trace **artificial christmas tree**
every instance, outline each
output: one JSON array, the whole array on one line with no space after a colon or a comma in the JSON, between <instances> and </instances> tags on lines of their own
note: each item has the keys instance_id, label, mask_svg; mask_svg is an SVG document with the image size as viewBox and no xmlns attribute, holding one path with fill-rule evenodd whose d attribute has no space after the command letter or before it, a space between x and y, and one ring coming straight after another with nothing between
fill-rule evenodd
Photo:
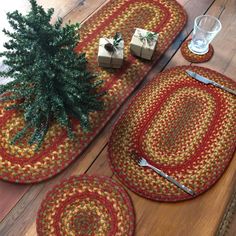
<instances>
[{"instance_id":1,"label":"artificial christmas tree","mask_svg":"<svg viewBox=\"0 0 236 236\"><path fill-rule=\"evenodd\" d=\"M89 128L89 113L92 111L102 110L103 104L100 98L103 93L98 92L98 87L101 81L93 82L94 76L86 70L86 61L85 54L77 54L74 49L79 40L79 24L66 25L62 28L62 19L58 19L55 24L51 24L50 21L53 13L53 9L49 9L46 13L41 6L38 6L35 0L30 0L31 6L31 11L25 16L16 11L7 14L10 25L14 28L14 32L5 31L3 32L11 38L4 46L8 50L0 54L0 56L4 56L4 64L8 66L8 70L4 72L0 72L0 76L10 77L15 80L5 85L0 86L1 101L15 101L14 105L6 107L6 109L17 109L23 112L25 123L25 127L16 134L12 141L13 143L23 138L28 132L31 136L28 140L29 145L36 143L38 148L42 143L44 138L52 122L57 122L67 129L69 137L73 137L71 125L70 116L76 117L85 131Z\"/></svg>"}]
</instances>

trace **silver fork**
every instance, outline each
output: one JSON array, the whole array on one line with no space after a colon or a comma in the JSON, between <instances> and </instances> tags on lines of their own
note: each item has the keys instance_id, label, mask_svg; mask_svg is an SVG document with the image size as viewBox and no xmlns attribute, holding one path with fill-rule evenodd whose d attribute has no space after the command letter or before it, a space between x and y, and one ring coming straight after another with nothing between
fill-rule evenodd
<instances>
[{"instance_id":1,"label":"silver fork","mask_svg":"<svg viewBox=\"0 0 236 236\"><path fill-rule=\"evenodd\" d=\"M144 158L142 157L138 157L136 154L136 159L138 162L139 166L145 167L149 167L150 168L160 175L161 176L168 180L169 181L174 184L181 189L187 193L193 196L195 195L195 192L184 185L180 183L174 179L170 176L165 173L161 170L148 163L148 161Z\"/></svg>"}]
</instances>

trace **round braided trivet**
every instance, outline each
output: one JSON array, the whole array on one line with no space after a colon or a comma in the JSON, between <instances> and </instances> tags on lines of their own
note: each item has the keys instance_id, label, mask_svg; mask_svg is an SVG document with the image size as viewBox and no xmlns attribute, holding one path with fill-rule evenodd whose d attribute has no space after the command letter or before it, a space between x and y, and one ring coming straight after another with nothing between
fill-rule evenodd
<instances>
[{"instance_id":1,"label":"round braided trivet","mask_svg":"<svg viewBox=\"0 0 236 236\"><path fill-rule=\"evenodd\" d=\"M34 148L25 143L22 145L9 145L16 132L24 126L23 114L4 110L7 103L0 102L0 179L13 182L22 183L33 183L45 180L55 175L67 167L87 146L105 125L119 107L141 81L157 60L171 44L186 23L186 14L183 8L176 1L172 0L165 1L161 0L111 0L103 7L92 16L81 26L80 33L81 39L75 51L86 52L86 57L88 61L88 66L91 72L99 74L98 79L102 79L104 82L101 86L102 91L107 91L103 99L105 105L103 111L90 113L91 132L83 133L78 122L73 121L73 126L76 138L73 141L67 138L66 131L56 124L52 125L44 142L40 151L35 153ZM126 43L124 50L125 59L122 68L118 70L108 70L98 67L97 62L97 53L100 37L112 37L116 32L121 32ZM153 60L145 63L131 55L129 45L135 27L143 28L152 31L159 32L158 44L153 56Z\"/></svg>"},{"instance_id":2,"label":"round braided trivet","mask_svg":"<svg viewBox=\"0 0 236 236\"><path fill-rule=\"evenodd\" d=\"M184 66L170 69L160 74L146 85L147 86L138 93L115 126L109 142L109 158L112 169L119 179L130 189L143 197L163 201L176 201L193 198L192 197L162 177L155 173L152 169L145 167L140 167L132 157L134 152L139 156L147 159L150 163L178 181L193 190L198 195L204 192L208 189L218 180L229 164L235 150L236 144L236 96L233 95L211 85L204 84L190 77L186 72L187 69L196 72L225 86L236 90L236 83L225 76L212 70L201 67L191 66Z\"/></svg>"},{"instance_id":3,"label":"round braided trivet","mask_svg":"<svg viewBox=\"0 0 236 236\"><path fill-rule=\"evenodd\" d=\"M214 53L213 45L209 44L209 48L208 52L202 55L195 54L189 50L188 45L191 40L192 39L189 39L182 44L181 48L181 52L183 56L187 61L195 63L202 63L210 60L212 57Z\"/></svg>"},{"instance_id":4,"label":"round braided trivet","mask_svg":"<svg viewBox=\"0 0 236 236\"><path fill-rule=\"evenodd\" d=\"M37 232L39 236L55 235L56 236L62 235L91 236L128 236L133 235L135 223L133 207L129 197L121 185L110 178L103 176L92 176L82 175L78 177L72 177L53 188L53 190L48 193L45 199L44 199L38 212L37 225Z\"/></svg>"}]
</instances>

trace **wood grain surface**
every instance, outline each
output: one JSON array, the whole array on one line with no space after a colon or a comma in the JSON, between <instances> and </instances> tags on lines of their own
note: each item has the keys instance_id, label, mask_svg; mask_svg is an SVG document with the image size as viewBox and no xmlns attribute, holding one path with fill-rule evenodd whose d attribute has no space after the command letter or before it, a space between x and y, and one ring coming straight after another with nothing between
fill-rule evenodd
<instances>
[{"instance_id":1,"label":"wood grain surface","mask_svg":"<svg viewBox=\"0 0 236 236\"><path fill-rule=\"evenodd\" d=\"M179 49L183 41L187 39L192 31L194 18L201 14L207 14L219 16L223 26L222 30L212 43L215 49L215 53L213 57L209 62L198 65L211 68L228 76L236 80L236 0L177 0L186 9L188 16L188 22L184 29L166 52L149 73L138 88L126 101L96 138L83 153L67 169L57 176L47 181L32 185L19 185L0 181L0 236L10 235L15 236L27 235L31 236L36 235L36 225L35 221L37 212L41 202L47 192L57 183L62 179L71 175L78 175L84 173L100 175L105 175L115 178L108 164L107 157L107 144L111 131L113 125L127 105L132 97L144 84L155 76L164 69L180 65L187 65L191 64L182 57ZM194 235L201 236L215 235L216 232L233 191L233 187L236 183L236 159L235 156L227 170L217 184L204 194L193 200L176 203L163 203L151 201L140 197L128 190L134 205L136 216L136 236L143 236L173 235L190 236ZM55 12L54 21L58 15L63 17L65 23L69 21L74 22L83 22L108 1L106 0L39 0L37 1L45 7L55 7ZM227 235L233 235L236 231L236 225L232 225ZM18 0L25 4L25 0ZM14 4L11 9L14 10Z\"/></svg>"}]
</instances>

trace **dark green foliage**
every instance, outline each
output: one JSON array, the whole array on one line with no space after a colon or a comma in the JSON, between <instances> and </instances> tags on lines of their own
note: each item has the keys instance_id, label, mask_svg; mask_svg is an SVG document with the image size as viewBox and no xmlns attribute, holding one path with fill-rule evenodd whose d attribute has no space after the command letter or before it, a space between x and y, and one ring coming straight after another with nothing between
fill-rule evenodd
<instances>
[{"instance_id":1,"label":"dark green foliage","mask_svg":"<svg viewBox=\"0 0 236 236\"><path fill-rule=\"evenodd\" d=\"M157 33L147 32L145 36L144 37L141 33L139 36L140 40L143 41L147 40L148 45L149 44L153 41L154 41L157 36Z\"/></svg>"},{"instance_id":2,"label":"dark green foliage","mask_svg":"<svg viewBox=\"0 0 236 236\"><path fill-rule=\"evenodd\" d=\"M123 40L122 35L121 33L117 32L116 33L113 39L114 39L113 44L115 48L117 48L120 42Z\"/></svg>"},{"instance_id":3,"label":"dark green foliage","mask_svg":"<svg viewBox=\"0 0 236 236\"><path fill-rule=\"evenodd\" d=\"M17 11L7 14L8 20L14 31L10 32L4 29L4 33L11 38L4 46L8 50L0 54L5 57L4 62L10 68L5 72L0 72L0 76L11 77L15 80L5 85L0 85L0 94L6 93L0 100L18 100L15 105L7 107L7 109L19 109L23 112L25 121L25 127L12 139L13 143L22 138L29 132L32 135L28 141L31 144L37 143L39 148L53 120L62 126L67 128L69 137L73 137L73 133L69 116L73 116L79 119L81 125L85 131L89 128L89 113L92 111L102 110L103 104L100 99L101 93L98 93L96 88L101 81L94 83L94 76L86 70L86 61L85 54L77 54L74 49L79 40L79 24L61 26L63 21L60 19L53 25L49 23L53 13L53 9L49 9L46 13L41 6L38 6L35 0L30 0L31 6L31 10L25 17Z\"/></svg>"},{"instance_id":4,"label":"dark green foliage","mask_svg":"<svg viewBox=\"0 0 236 236\"><path fill-rule=\"evenodd\" d=\"M113 53L118 49L119 45L119 43L123 40L122 35L121 33L116 32L115 36L113 38L113 44L109 43L111 42L106 43L104 47L105 47L105 49L109 52L113 52Z\"/></svg>"}]
</instances>

